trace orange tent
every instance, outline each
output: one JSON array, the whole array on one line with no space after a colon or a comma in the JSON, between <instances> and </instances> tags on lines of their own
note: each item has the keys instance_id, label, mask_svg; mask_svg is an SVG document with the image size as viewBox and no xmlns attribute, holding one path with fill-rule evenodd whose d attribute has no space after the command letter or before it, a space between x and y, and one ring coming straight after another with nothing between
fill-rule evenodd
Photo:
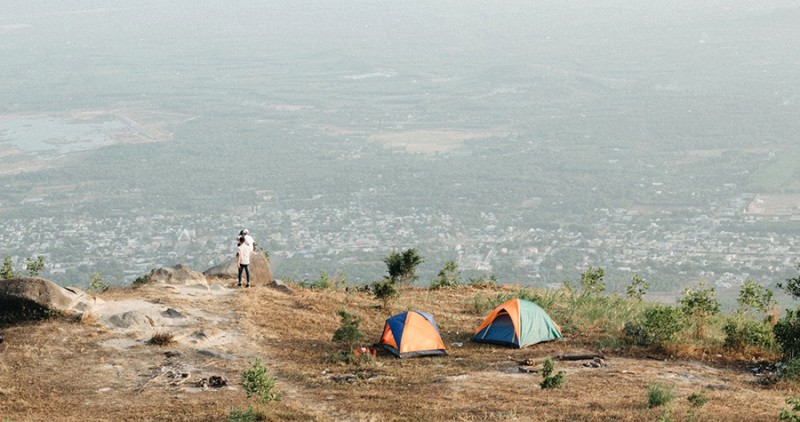
<instances>
[{"instance_id":1,"label":"orange tent","mask_svg":"<svg viewBox=\"0 0 800 422\"><path fill-rule=\"evenodd\" d=\"M400 358L433 355L442 355L447 354L432 315L428 313L417 311L410 311L395 315L386 320L384 330L380 342L382 346Z\"/></svg>"}]
</instances>

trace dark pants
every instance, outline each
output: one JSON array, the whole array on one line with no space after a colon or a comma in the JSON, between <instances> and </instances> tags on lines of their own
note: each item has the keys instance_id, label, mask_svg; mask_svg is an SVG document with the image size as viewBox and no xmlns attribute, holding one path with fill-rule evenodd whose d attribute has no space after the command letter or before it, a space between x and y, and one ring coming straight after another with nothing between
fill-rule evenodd
<instances>
[{"instance_id":1,"label":"dark pants","mask_svg":"<svg viewBox=\"0 0 800 422\"><path fill-rule=\"evenodd\" d=\"M238 270L238 285L241 286L242 276L243 269L246 273L247 286L251 285L250 284L250 275L249 264L240 264Z\"/></svg>"}]
</instances>

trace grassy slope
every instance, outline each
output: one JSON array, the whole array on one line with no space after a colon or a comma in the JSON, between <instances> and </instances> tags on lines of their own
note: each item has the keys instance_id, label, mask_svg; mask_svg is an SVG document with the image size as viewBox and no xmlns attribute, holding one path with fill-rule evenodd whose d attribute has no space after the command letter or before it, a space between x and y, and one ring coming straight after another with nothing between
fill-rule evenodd
<instances>
[{"instance_id":1,"label":"grassy slope","mask_svg":"<svg viewBox=\"0 0 800 422\"><path fill-rule=\"evenodd\" d=\"M686 420L689 409L688 396L699 391L712 400L696 412L698 420L775 420L791 390L779 386L761 387L740 365L691 359L652 360L642 357L647 351L594 350L602 331L568 332L564 339L520 350L470 343L471 334L484 317L475 307L475 296L493 297L498 292L467 287L434 291L406 287L390 313L377 307L377 301L366 293L298 289L292 296L262 286L218 301L181 302L162 294L127 289L106 293L106 300L140 297L174 307L198 306L210 312L232 315L231 323L219 327L238 335L239 342L225 346L223 352L236 356L231 360L197 356L189 347L177 346L170 348L140 345L125 353L100 345L113 334L92 320L77 322L54 320L5 328L6 340L0 347L0 418L7 417L12 421L63 420L226 420L232 406L243 410L252 404L258 413L273 420L443 420L472 421L495 420L656 420L665 410L647 408L647 388L655 380L674 386L675 399L670 406L672 420ZM370 343L379 339L387 315L410 308L433 312L450 356L401 360L381 353L375 362L359 366L336 361L341 349L330 340L339 323L336 311L344 308L361 316L361 328ZM234 387L217 390L186 389L153 380L165 363L164 350L177 350L185 354L185 365L226 376ZM566 386L557 390L540 390L541 375L520 373L517 361L560 354L602 352L608 356L608 367L588 368L581 362L556 362L556 369L567 372ZM284 396L281 402L259 404L247 399L238 384L240 374L259 356L277 378Z\"/></svg>"}]
</instances>

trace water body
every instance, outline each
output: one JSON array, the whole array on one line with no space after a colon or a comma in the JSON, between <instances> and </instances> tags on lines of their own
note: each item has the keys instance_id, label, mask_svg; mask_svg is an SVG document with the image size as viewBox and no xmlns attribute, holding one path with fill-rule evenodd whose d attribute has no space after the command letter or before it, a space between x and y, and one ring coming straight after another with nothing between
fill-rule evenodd
<instances>
[{"instance_id":1,"label":"water body","mask_svg":"<svg viewBox=\"0 0 800 422\"><path fill-rule=\"evenodd\" d=\"M123 122L116 120L81 122L68 121L62 118L45 117L41 118L13 118L0 120L0 145L12 145L26 153L39 156L58 156L70 153L93 149L114 144L115 140L108 132L121 130L127 126Z\"/></svg>"}]
</instances>

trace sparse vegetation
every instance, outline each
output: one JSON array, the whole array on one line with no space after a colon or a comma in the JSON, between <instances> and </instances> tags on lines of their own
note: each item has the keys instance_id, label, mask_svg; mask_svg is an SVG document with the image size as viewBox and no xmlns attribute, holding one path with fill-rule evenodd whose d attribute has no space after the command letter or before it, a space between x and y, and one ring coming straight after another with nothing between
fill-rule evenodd
<instances>
[{"instance_id":1,"label":"sparse vegetation","mask_svg":"<svg viewBox=\"0 0 800 422\"><path fill-rule=\"evenodd\" d=\"M626 293L629 298L641 301L648 290L650 286L639 274L634 274L632 278L631 283L626 288Z\"/></svg>"},{"instance_id":2,"label":"sparse vegetation","mask_svg":"<svg viewBox=\"0 0 800 422\"><path fill-rule=\"evenodd\" d=\"M243 410L236 408L232 408L229 413L228 422L255 422L264 420L264 418L253 409L251 405L247 409Z\"/></svg>"},{"instance_id":3,"label":"sparse vegetation","mask_svg":"<svg viewBox=\"0 0 800 422\"><path fill-rule=\"evenodd\" d=\"M364 340L366 337L360 329L360 319L358 315L350 313L343 309L337 312L340 318L340 327L334 332L332 340L346 347L347 351L351 351L354 347Z\"/></svg>"},{"instance_id":4,"label":"sparse vegetation","mask_svg":"<svg viewBox=\"0 0 800 422\"><path fill-rule=\"evenodd\" d=\"M431 288L435 289L460 286L461 282L460 277L460 272L455 261L449 260L445 262L443 267L439 272L437 276L431 283Z\"/></svg>"},{"instance_id":5,"label":"sparse vegetation","mask_svg":"<svg viewBox=\"0 0 800 422\"><path fill-rule=\"evenodd\" d=\"M87 292L102 292L106 291L111 286L103 280L101 272L96 272L92 277L87 288Z\"/></svg>"},{"instance_id":6,"label":"sparse vegetation","mask_svg":"<svg viewBox=\"0 0 800 422\"><path fill-rule=\"evenodd\" d=\"M669 386L658 382L652 382L648 388L647 401L648 409L665 405L672 401L673 397L673 386Z\"/></svg>"},{"instance_id":7,"label":"sparse vegetation","mask_svg":"<svg viewBox=\"0 0 800 422\"><path fill-rule=\"evenodd\" d=\"M275 384L275 378L269 374L268 370L261 361L260 358L256 358L250 369L242 372L241 379L241 383L248 398L255 396L260 402L265 403L272 401L279 401L282 394L277 388Z\"/></svg>"},{"instance_id":8,"label":"sparse vegetation","mask_svg":"<svg viewBox=\"0 0 800 422\"><path fill-rule=\"evenodd\" d=\"M3 261L3 265L0 271L0 279L11 279L16 277L16 275L13 268L12 259L10 256L6 256Z\"/></svg>"},{"instance_id":9,"label":"sparse vegetation","mask_svg":"<svg viewBox=\"0 0 800 422\"><path fill-rule=\"evenodd\" d=\"M137 287L142 286L150 282L153 272L154 271L150 271L149 273L143 275L136 278L132 283L132 287Z\"/></svg>"},{"instance_id":10,"label":"sparse vegetation","mask_svg":"<svg viewBox=\"0 0 800 422\"><path fill-rule=\"evenodd\" d=\"M39 256L35 259L29 257L25 259L26 270L25 270L27 277L38 277L45 264L43 256ZM2 269L0 267L0 279L10 279L20 277L21 273L13 271L13 262L11 256L6 256L3 261Z\"/></svg>"},{"instance_id":11,"label":"sparse vegetation","mask_svg":"<svg viewBox=\"0 0 800 422\"><path fill-rule=\"evenodd\" d=\"M163 346L167 346L175 343L174 336L173 334L164 332L160 332L153 335L153 336L146 342L151 345Z\"/></svg>"},{"instance_id":12,"label":"sparse vegetation","mask_svg":"<svg viewBox=\"0 0 800 422\"><path fill-rule=\"evenodd\" d=\"M599 267L595 268L590 266L585 272L581 274L580 285L584 295L593 296L601 295L606 289L604 278L605 273L604 269Z\"/></svg>"},{"instance_id":13,"label":"sparse vegetation","mask_svg":"<svg viewBox=\"0 0 800 422\"><path fill-rule=\"evenodd\" d=\"M685 288L679 301L682 310L690 319L695 327L695 338L702 338L705 333L705 328L709 317L720 313L721 306L715 296L715 291L714 287L706 288L704 282L699 282L697 289L689 288Z\"/></svg>"}]
</instances>

